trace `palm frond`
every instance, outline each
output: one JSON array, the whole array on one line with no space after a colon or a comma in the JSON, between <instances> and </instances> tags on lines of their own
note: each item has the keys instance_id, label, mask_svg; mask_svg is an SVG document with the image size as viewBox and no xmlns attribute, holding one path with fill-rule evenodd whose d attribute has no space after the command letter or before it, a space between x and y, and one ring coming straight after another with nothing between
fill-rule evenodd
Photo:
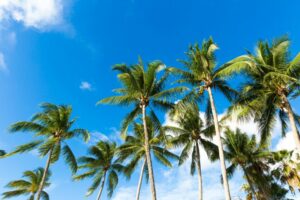
<instances>
[{"instance_id":1,"label":"palm frond","mask_svg":"<svg viewBox=\"0 0 300 200\"><path fill-rule=\"evenodd\" d=\"M68 145L64 145L63 150L63 154L66 162L69 166L72 172L75 173L76 173L77 169L77 162L75 157L72 151Z\"/></svg>"}]
</instances>

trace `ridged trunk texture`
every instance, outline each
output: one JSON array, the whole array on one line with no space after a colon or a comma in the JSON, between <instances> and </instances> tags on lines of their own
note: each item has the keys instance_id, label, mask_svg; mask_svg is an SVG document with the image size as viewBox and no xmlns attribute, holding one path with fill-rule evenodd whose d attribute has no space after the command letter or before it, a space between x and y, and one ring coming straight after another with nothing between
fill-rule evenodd
<instances>
[{"instance_id":1,"label":"ridged trunk texture","mask_svg":"<svg viewBox=\"0 0 300 200\"><path fill-rule=\"evenodd\" d=\"M300 151L300 138L297 128L295 121L294 115L290 104L286 96L284 94L283 98L289 119L292 132L294 139L295 145L298 151L299 149Z\"/></svg>"},{"instance_id":2,"label":"ridged trunk texture","mask_svg":"<svg viewBox=\"0 0 300 200\"><path fill-rule=\"evenodd\" d=\"M106 171L103 176L103 178L101 184L100 189L98 193L97 198L96 200L100 200L101 196L104 186L106 178Z\"/></svg>"},{"instance_id":3,"label":"ridged trunk texture","mask_svg":"<svg viewBox=\"0 0 300 200\"><path fill-rule=\"evenodd\" d=\"M139 200L141 187L143 178L143 174L144 172L145 166L147 163L146 159L145 159L142 166L140 174L139 183L138 181L138 186L136 194L136 200Z\"/></svg>"},{"instance_id":4,"label":"ridged trunk texture","mask_svg":"<svg viewBox=\"0 0 300 200\"><path fill-rule=\"evenodd\" d=\"M146 115L146 106L144 105L142 105L143 124L144 128L145 142L145 150L147 163L149 176L150 186L152 198L152 200L156 200L156 193L154 177L152 165L151 155L150 152L149 141L149 137L147 128Z\"/></svg>"},{"instance_id":5,"label":"ridged trunk texture","mask_svg":"<svg viewBox=\"0 0 300 200\"><path fill-rule=\"evenodd\" d=\"M41 182L40 183L39 188L37 192L37 196L36 200L40 200L41 196L41 192L42 193L46 178L51 162L51 158L54 147L52 147L49 152L49 153L45 169L44 170L44 171Z\"/></svg>"},{"instance_id":6,"label":"ridged trunk texture","mask_svg":"<svg viewBox=\"0 0 300 200\"><path fill-rule=\"evenodd\" d=\"M196 140L196 145L197 157L197 161L198 177L198 184L199 200L203 200L203 189L202 178L201 163L200 150L198 140Z\"/></svg>"},{"instance_id":7,"label":"ridged trunk texture","mask_svg":"<svg viewBox=\"0 0 300 200\"><path fill-rule=\"evenodd\" d=\"M221 170L223 179L223 183L225 194L226 200L231 200L229 185L227 175L225 162L223 148L219 126L218 118L212 93L210 86L207 89L209 96L210 103L214 121L214 125L215 129L217 142L219 153L220 162L221 166Z\"/></svg>"}]
</instances>

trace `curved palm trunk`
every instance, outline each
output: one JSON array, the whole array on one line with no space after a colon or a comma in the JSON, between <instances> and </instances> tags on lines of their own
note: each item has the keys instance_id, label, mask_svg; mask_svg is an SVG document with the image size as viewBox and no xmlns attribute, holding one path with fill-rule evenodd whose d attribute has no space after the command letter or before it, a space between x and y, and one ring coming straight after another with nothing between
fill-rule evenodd
<instances>
[{"instance_id":1,"label":"curved palm trunk","mask_svg":"<svg viewBox=\"0 0 300 200\"><path fill-rule=\"evenodd\" d=\"M224 188L226 200L230 200L231 199L229 185L227 175L225 162L223 148L219 126L218 118L217 114L213 97L212 92L210 87L208 87L207 90L208 92L211 105L212 115L213 113L214 124L218 146L220 161Z\"/></svg>"},{"instance_id":2,"label":"curved palm trunk","mask_svg":"<svg viewBox=\"0 0 300 200\"><path fill-rule=\"evenodd\" d=\"M242 168L246 177L248 183L253 194L254 197L255 195L255 198L252 198L258 200L259 199L253 185L251 180L245 168L243 166Z\"/></svg>"},{"instance_id":3,"label":"curved palm trunk","mask_svg":"<svg viewBox=\"0 0 300 200\"><path fill-rule=\"evenodd\" d=\"M100 200L101 196L104 186L106 178L106 172L105 170L103 177L99 192L98 191L97 199L95 200Z\"/></svg>"},{"instance_id":4,"label":"curved palm trunk","mask_svg":"<svg viewBox=\"0 0 300 200\"><path fill-rule=\"evenodd\" d=\"M156 200L156 193L154 177L152 165L151 155L150 154L149 139L147 127L146 120L146 106L144 105L142 105L143 124L144 128L145 140L145 150L146 158L149 174L150 185L152 197L152 200Z\"/></svg>"},{"instance_id":5,"label":"curved palm trunk","mask_svg":"<svg viewBox=\"0 0 300 200\"><path fill-rule=\"evenodd\" d=\"M284 95L283 94L283 99L286 105L287 112L289 119L293 135L296 148L299 150L300 150L300 138L297 128L295 121L294 115L290 104L286 96Z\"/></svg>"},{"instance_id":6,"label":"curved palm trunk","mask_svg":"<svg viewBox=\"0 0 300 200\"><path fill-rule=\"evenodd\" d=\"M198 141L196 139L196 144L197 160L198 176L198 182L199 196L199 200L202 200L203 198L203 192L202 177L201 165L200 154L200 150Z\"/></svg>"},{"instance_id":7,"label":"curved palm trunk","mask_svg":"<svg viewBox=\"0 0 300 200\"><path fill-rule=\"evenodd\" d=\"M51 158L54 147L52 147L49 152L49 153L45 169L44 170L44 171L41 182L40 183L39 188L37 192L37 196L36 200L40 200L41 196L41 192L42 193L46 178L51 162Z\"/></svg>"},{"instance_id":8,"label":"curved palm trunk","mask_svg":"<svg viewBox=\"0 0 300 200\"><path fill-rule=\"evenodd\" d=\"M142 166L140 174L139 183L138 181L138 186L136 194L136 200L139 200L141 187L143 178L144 169L147 162L146 159L145 159Z\"/></svg>"}]
</instances>

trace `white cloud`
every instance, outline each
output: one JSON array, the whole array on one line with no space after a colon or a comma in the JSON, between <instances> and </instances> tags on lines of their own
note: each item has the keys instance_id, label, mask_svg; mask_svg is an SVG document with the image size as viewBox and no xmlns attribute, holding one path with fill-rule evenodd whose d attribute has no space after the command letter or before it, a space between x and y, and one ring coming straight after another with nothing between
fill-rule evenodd
<instances>
[{"instance_id":1,"label":"white cloud","mask_svg":"<svg viewBox=\"0 0 300 200\"><path fill-rule=\"evenodd\" d=\"M91 91L92 90L92 86L89 82L83 81L82 81L79 87L80 89L85 90Z\"/></svg>"},{"instance_id":2,"label":"white cloud","mask_svg":"<svg viewBox=\"0 0 300 200\"><path fill-rule=\"evenodd\" d=\"M285 137L282 137L277 144L275 148L277 150L294 150L296 147L293 136L292 132L288 132Z\"/></svg>"},{"instance_id":3,"label":"white cloud","mask_svg":"<svg viewBox=\"0 0 300 200\"><path fill-rule=\"evenodd\" d=\"M93 145L101 140L102 141L108 141L110 140L109 137L102 133L98 131L94 131L90 133L91 138L90 139L89 144Z\"/></svg>"},{"instance_id":4,"label":"white cloud","mask_svg":"<svg viewBox=\"0 0 300 200\"><path fill-rule=\"evenodd\" d=\"M7 71L7 66L5 62L4 56L0 51L0 71Z\"/></svg>"},{"instance_id":5,"label":"white cloud","mask_svg":"<svg viewBox=\"0 0 300 200\"><path fill-rule=\"evenodd\" d=\"M198 181L197 176L191 176L189 170L190 170L189 165L191 163L186 162L183 166L179 167L175 167L171 169L162 170L158 170L154 171L156 182L157 197L162 200L172 200L176 199L181 200L193 200L198 198ZM204 199L209 200L221 200L225 199L224 194L223 186L220 182L220 173L219 169L207 169L203 171L203 193ZM135 199L136 186L134 185L120 187L116 189L115 196L111 199L115 200ZM230 183L230 187L232 194L233 199L238 196L242 197L244 195L240 190L240 181L235 177ZM140 199L147 200L151 200L150 190L150 186L143 181L143 185Z\"/></svg>"},{"instance_id":6,"label":"white cloud","mask_svg":"<svg viewBox=\"0 0 300 200\"><path fill-rule=\"evenodd\" d=\"M37 29L44 30L54 26L62 25L64 21L63 16L64 5L62 0L0 0L0 22L6 20L13 20L22 24L27 27L32 27Z\"/></svg>"}]
</instances>

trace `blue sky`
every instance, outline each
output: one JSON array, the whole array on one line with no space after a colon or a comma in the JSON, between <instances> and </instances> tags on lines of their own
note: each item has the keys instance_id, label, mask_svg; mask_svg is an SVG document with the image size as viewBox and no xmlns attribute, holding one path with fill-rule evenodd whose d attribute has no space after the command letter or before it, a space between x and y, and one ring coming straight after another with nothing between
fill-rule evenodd
<instances>
[{"instance_id":1,"label":"blue sky","mask_svg":"<svg viewBox=\"0 0 300 200\"><path fill-rule=\"evenodd\" d=\"M189 44L212 36L220 48L217 54L219 63L223 63L243 53L245 49L253 50L256 41L260 39L269 39L286 34L292 39L292 56L300 50L299 6L300 2L296 0L285 1L275 0L253 0L249 1L235 0L185 0L154 0L150 1L128 0L44 0L42 4L40 0L0 0L0 116L0 148L8 151L19 145L32 139L32 133L18 133L14 135L7 133L7 128L12 122L29 119L31 115L38 111L38 105L42 102L51 102L61 104L71 104L78 119L77 126L89 129L93 134L95 140L101 133L116 139L120 122L129 109L110 106L95 106L98 100L112 94L112 89L119 86L115 72L110 70L113 65L119 63L135 63L140 55L144 61L161 60L169 66L181 66L176 60L182 58ZM193 199L197 193L197 181L190 177L186 167L170 171L159 167L155 172L157 180L159 199ZM64 162L60 161L52 167L53 175L53 185L49 191L51 199L59 200L71 199L76 200L84 199L84 194L89 185L89 180L78 183L71 183L71 175ZM10 180L19 178L24 170L33 169L44 165L45 160L37 157L35 152L0 160L0 193L5 190L3 186ZM223 199L223 194L219 180L219 172L218 163L206 165L204 174L205 194L206 199ZM122 179L113 200L133 199L137 180L135 176L131 181L127 182ZM87 145L75 140L70 142L77 156L86 154ZM231 182L233 196L242 196L240 189L241 179L238 175ZM216 103L220 114L225 111L227 104L217 95ZM148 186L144 185L142 199L148 199ZM297 112L300 108L299 101L292 103ZM279 144L278 134L275 133L274 147ZM285 140L282 145L289 145L289 141ZM164 116L160 117L164 122ZM88 199L94 199L93 195Z\"/></svg>"}]
</instances>

